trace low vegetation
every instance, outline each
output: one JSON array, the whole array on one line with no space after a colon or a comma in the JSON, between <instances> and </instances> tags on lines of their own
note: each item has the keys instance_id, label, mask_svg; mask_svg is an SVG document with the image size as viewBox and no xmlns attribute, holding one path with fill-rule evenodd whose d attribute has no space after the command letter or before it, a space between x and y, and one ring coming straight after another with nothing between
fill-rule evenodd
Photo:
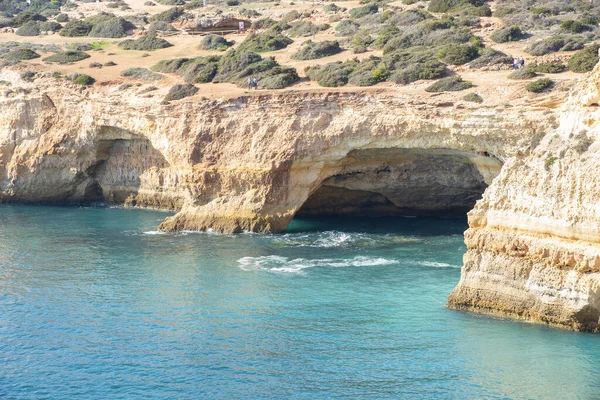
<instances>
[{"instance_id":1,"label":"low vegetation","mask_svg":"<svg viewBox=\"0 0 600 400\"><path fill-rule=\"evenodd\" d=\"M463 99L464 100L468 102L471 102L480 104L484 101L482 97L476 93L472 92L464 96Z\"/></svg>"},{"instance_id":2,"label":"low vegetation","mask_svg":"<svg viewBox=\"0 0 600 400\"><path fill-rule=\"evenodd\" d=\"M460 76L453 76L451 77L443 78L425 89L428 92L436 93L439 92L456 91L460 91L468 89L474 85L471 82L463 80Z\"/></svg>"},{"instance_id":3,"label":"low vegetation","mask_svg":"<svg viewBox=\"0 0 600 400\"><path fill-rule=\"evenodd\" d=\"M538 73L550 74L554 74L561 73L567 70L567 66L559 61L548 61L550 62L535 63L531 64L528 68Z\"/></svg>"},{"instance_id":4,"label":"low vegetation","mask_svg":"<svg viewBox=\"0 0 600 400\"><path fill-rule=\"evenodd\" d=\"M224 37L217 35L206 35L202 40L199 46L200 49L207 50L218 50L222 51L226 50L233 45L233 42L227 41Z\"/></svg>"},{"instance_id":5,"label":"low vegetation","mask_svg":"<svg viewBox=\"0 0 600 400\"><path fill-rule=\"evenodd\" d=\"M572 51L582 49L584 46L584 42L582 39L575 37L568 37L554 36L533 44L526 49L527 52L535 56L541 56L560 51Z\"/></svg>"},{"instance_id":6,"label":"low vegetation","mask_svg":"<svg viewBox=\"0 0 600 400\"><path fill-rule=\"evenodd\" d=\"M508 79L519 80L524 80L531 79L537 76L535 69L530 67L520 69L516 70L515 71L508 75Z\"/></svg>"},{"instance_id":7,"label":"low vegetation","mask_svg":"<svg viewBox=\"0 0 600 400\"><path fill-rule=\"evenodd\" d=\"M298 51L292 55L292 58L298 60L308 60L317 59L337 54L342 51L338 41L333 41L313 42L309 40L302 44L302 45Z\"/></svg>"},{"instance_id":8,"label":"low vegetation","mask_svg":"<svg viewBox=\"0 0 600 400\"><path fill-rule=\"evenodd\" d=\"M264 52L274 51L286 48L289 44L293 43L293 40L282 34L271 30L261 33L252 33L242 42L238 48L239 51L247 51L259 53Z\"/></svg>"},{"instance_id":9,"label":"low vegetation","mask_svg":"<svg viewBox=\"0 0 600 400\"><path fill-rule=\"evenodd\" d=\"M63 51L65 52L60 52L48 57L44 58L43 61L50 63L68 64L76 62L81 61L90 57L90 55L84 52L80 51Z\"/></svg>"},{"instance_id":10,"label":"low vegetation","mask_svg":"<svg viewBox=\"0 0 600 400\"><path fill-rule=\"evenodd\" d=\"M591 71L599 62L598 51L599 46L596 44L592 44L587 46L582 50L578 52L571 57L568 62L568 67L570 71L576 72L583 73Z\"/></svg>"},{"instance_id":11,"label":"low vegetation","mask_svg":"<svg viewBox=\"0 0 600 400\"><path fill-rule=\"evenodd\" d=\"M32 50L23 48L20 48L10 51L2 56L2 59L7 61L11 63L16 63L25 60L29 60L33 59L40 58L39 54Z\"/></svg>"},{"instance_id":12,"label":"low vegetation","mask_svg":"<svg viewBox=\"0 0 600 400\"><path fill-rule=\"evenodd\" d=\"M129 68L121 72L121 76L130 78L135 79L147 81L156 81L162 79L162 75L153 72L145 68Z\"/></svg>"},{"instance_id":13,"label":"low vegetation","mask_svg":"<svg viewBox=\"0 0 600 400\"><path fill-rule=\"evenodd\" d=\"M514 25L508 27L502 28L493 32L490 36L491 40L497 43L502 43L518 41L522 39L524 35L519 26Z\"/></svg>"},{"instance_id":14,"label":"low vegetation","mask_svg":"<svg viewBox=\"0 0 600 400\"><path fill-rule=\"evenodd\" d=\"M163 100L166 102L178 100L195 95L199 90L195 85L189 84L182 84L173 86L169 91Z\"/></svg>"},{"instance_id":15,"label":"low vegetation","mask_svg":"<svg viewBox=\"0 0 600 400\"><path fill-rule=\"evenodd\" d=\"M41 32L40 25L38 22L33 21L29 21L27 22L17 29L15 33L20 36L39 36Z\"/></svg>"},{"instance_id":16,"label":"low vegetation","mask_svg":"<svg viewBox=\"0 0 600 400\"><path fill-rule=\"evenodd\" d=\"M126 50L151 51L166 48L173 46L171 43L164 39L155 36L147 35L148 36L143 36L137 39L128 39L123 41L119 43L119 47Z\"/></svg>"},{"instance_id":17,"label":"low vegetation","mask_svg":"<svg viewBox=\"0 0 600 400\"><path fill-rule=\"evenodd\" d=\"M90 76L86 74L81 74L71 81L75 84L86 86L92 85L95 83L95 79Z\"/></svg>"},{"instance_id":18,"label":"low vegetation","mask_svg":"<svg viewBox=\"0 0 600 400\"><path fill-rule=\"evenodd\" d=\"M554 85L554 81L550 79L546 78L542 78L535 81L531 82L525 86L525 89L530 92L537 93L539 93L547 91L553 87Z\"/></svg>"},{"instance_id":19,"label":"low vegetation","mask_svg":"<svg viewBox=\"0 0 600 400\"><path fill-rule=\"evenodd\" d=\"M247 86L247 79L259 79L261 87L269 89L278 89L286 87L298 81L299 77L295 69L281 66L272 58L262 58L259 54L238 49L230 50L223 56L214 56L165 60L161 61L152 67L154 72L173 73L178 74L188 83L226 82L233 83L241 87Z\"/></svg>"}]
</instances>

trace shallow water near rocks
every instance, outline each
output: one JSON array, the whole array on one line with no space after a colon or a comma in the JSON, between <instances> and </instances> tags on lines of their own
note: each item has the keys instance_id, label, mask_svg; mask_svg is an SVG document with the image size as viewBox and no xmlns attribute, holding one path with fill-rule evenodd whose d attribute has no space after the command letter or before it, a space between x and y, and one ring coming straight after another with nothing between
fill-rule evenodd
<instances>
[{"instance_id":1,"label":"shallow water near rocks","mask_svg":"<svg viewBox=\"0 0 600 400\"><path fill-rule=\"evenodd\" d=\"M72 208L0 206L0 399L79 398L94 399L167 398L403 398L454 399L485 398L596 399L600 389L600 336L555 330L541 326L450 311L445 308L446 298L459 280L466 220L410 218L298 220L282 235L189 233L157 234L156 227L166 213L108 208Z\"/></svg>"}]
</instances>

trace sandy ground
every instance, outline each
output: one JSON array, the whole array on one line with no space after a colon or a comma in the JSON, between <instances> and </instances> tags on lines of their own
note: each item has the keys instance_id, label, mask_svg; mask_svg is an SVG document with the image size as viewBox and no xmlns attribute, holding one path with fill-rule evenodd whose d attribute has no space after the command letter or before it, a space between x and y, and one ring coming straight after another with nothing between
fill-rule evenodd
<instances>
[{"instance_id":1,"label":"sandy ground","mask_svg":"<svg viewBox=\"0 0 600 400\"><path fill-rule=\"evenodd\" d=\"M206 51L198 49L202 36L182 35L165 37L174 47L148 52L123 50L117 46L122 39L74 38L63 37L56 34L37 37L22 37L12 33L0 33L0 42L12 41L64 45L77 42L105 42L101 50L89 51L91 58L69 65L47 64L40 59L23 62L39 71L50 72L58 71L65 74L73 72L85 73L94 77L101 86L110 83L135 82L120 75L125 69L133 67L149 68L161 60L185 57L189 58L223 53L216 51ZM464 67L456 67L455 71L475 85L473 90L487 99L495 98L495 102L512 101L525 97L540 97L539 95L525 94L523 87L527 82L506 79L512 70L494 71L474 71ZM335 23L331 23L331 28L312 37L294 38L294 43L282 50L262 54L275 57L280 64L295 67L300 76L305 76L304 67L356 58L360 59L382 55L381 51L372 50L362 54L353 54L351 50L317 60L299 61L290 58L306 40L320 41L341 39L335 36ZM515 43L497 44L490 41L489 36L493 31L503 26L499 18L482 18L482 26L474 32L482 38L488 47L492 47L514 57L524 58L527 63L568 58L571 54L555 54L539 58L528 55L524 50L535 38ZM367 93L382 90L428 97L436 96L423 91L431 82L419 82L404 86L386 82L370 88L348 86L341 88L323 88L314 82L303 80L295 85L282 91L350 91ZM265 17L279 18L291 10L313 11L312 20L318 23L327 23L330 15L322 12L323 3L301 1L293 2L285 1L276 6L271 3L252 3L225 10L230 13L240 8L255 9ZM70 14L74 17L89 16L101 11L113 12L118 15L128 15L147 12L153 14L166 10L170 6L147 6L143 4L148 0L125 0L133 10L123 11L106 8L107 2L82 4ZM198 85L201 89L198 95L211 98L226 98L245 94L264 93L264 90L248 92L245 88L239 88L231 84L210 84ZM172 74L164 74L162 81L150 83L165 88L182 82L181 78ZM571 81L576 79L581 75L568 72L551 76L559 82L564 82L563 87L568 87ZM240 44L248 33L227 35L228 39ZM90 63L97 62L103 64L109 61L116 63L114 67L91 68ZM346 1L338 4L349 9L360 6L359 1ZM404 9L418 7L420 3L407 6L398 1L391 4ZM201 12L211 13L215 7L208 7ZM455 93L448 98L456 98ZM41 53L43 57L51 54Z\"/></svg>"}]
</instances>

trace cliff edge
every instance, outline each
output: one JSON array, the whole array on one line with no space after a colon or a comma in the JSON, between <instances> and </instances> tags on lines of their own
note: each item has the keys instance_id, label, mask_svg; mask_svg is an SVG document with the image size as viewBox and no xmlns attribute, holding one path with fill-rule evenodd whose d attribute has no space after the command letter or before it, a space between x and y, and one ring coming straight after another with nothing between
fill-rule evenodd
<instances>
[{"instance_id":1,"label":"cliff edge","mask_svg":"<svg viewBox=\"0 0 600 400\"><path fill-rule=\"evenodd\" d=\"M521 154L509 160L482 198L468 215L470 229L464 234L468 250L464 258L461 280L449 298L447 305L451 308L518 318L583 331L600 331L600 187L598 168L600 161L600 65L594 71L586 76L572 91L569 99L561 110L559 128L548 134L530 154Z\"/></svg>"}]
</instances>

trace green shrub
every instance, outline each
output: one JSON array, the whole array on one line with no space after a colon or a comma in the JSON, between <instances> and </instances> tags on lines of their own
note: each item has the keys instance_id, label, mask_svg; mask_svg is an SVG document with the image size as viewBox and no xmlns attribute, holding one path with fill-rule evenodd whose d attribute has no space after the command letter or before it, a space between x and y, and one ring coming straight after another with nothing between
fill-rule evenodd
<instances>
[{"instance_id":1,"label":"green shrub","mask_svg":"<svg viewBox=\"0 0 600 400\"><path fill-rule=\"evenodd\" d=\"M151 19L153 21L161 21L170 23L174 21L182 15L184 14L184 9L180 7L175 7L170 9L154 15Z\"/></svg>"},{"instance_id":2,"label":"green shrub","mask_svg":"<svg viewBox=\"0 0 600 400\"><path fill-rule=\"evenodd\" d=\"M553 156L549 156L545 161L545 167L548 168L552 166L556 161L558 158Z\"/></svg>"},{"instance_id":3,"label":"green shrub","mask_svg":"<svg viewBox=\"0 0 600 400\"><path fill-rule=\"evenodd\" d=\"M64 78L67 80L72 82L73 81L78 77L82 75L83 74L76 72L74 72L69 74Z\"/></svg>"},{"instance_id":4,"label":"green shrub","mask_svg":"<svg viewBox=\"0 0 600 400\"><path fill-rule=\"evenodd\" d=\"M570 71L581 73L589 72L597 65L599 61L598 54L598 50L599 46L596 44L592 44L587 46L582 50L576 53L569 59L568 63L568 67Z\"/></svg>"},{"instance_id":5,"label":"green shrub","mask_svg":"<svg viewBox=\"0 0 600 400\"><path fill-rule=\"evenodd\" d=\"M189 84L184 84L176 85L171 88L167 94L164 99L165 102L173 101L174 100L178 100L195 95L199 90L195 85Z\"/></svg>"},{"instance_id":6,"label":"green shrub","mask_svg":"<svg viewBox=\"0 0 600 400\"><path fill-rule=\"evenodd\" d=\"M566 20L561 23L560 28L565 31L571 33L581 33L585 31L591 30L592 29L588 26L580 22L569 19L570 20Z\"/></svg>"},{"instance_id":7,"label":"green shrub","mask_svg":"<svg viewBox=\"0 0 600 400\"><path fill-rule=\"evenodd\" d=\"M518 41L523 38L523 33L519 26L514 25L512 26L506 27L495 31L491 34L490 39L497 43L502 43Z\"/></svg>"},{"instance_id":8,"label":"green shrub","mask_svg":"<svg viewBox=\"0 0 600 400\"><path fill-rule=\"evenodd\" d=\"M468 89L472 87L472 83L468 81L464 81L460 76L454 76L441 79L425 89L427 92L431 92L433 93L437 92L456 91L460 91Z\"/></svg>"},{"instance_id":9,"label":"green shrub","mask_svg":"<svg viewBox=\"0 0 600 400\"><path fill-rule=\"evenodd\" d=\"M583 48L583 41L579 38L565 38L555 36L536 43L530 46L526 50L527 52L535 56L540 56L560 51L569 51L578 50Z\"/></svg>"},{"instance_id":10,"label":"green shrub","mask_svg":"<svg viewBox=\"0 0 600 400\"><path fill-rule=\"evenodd\" d=\"M56 16L56 22L63 23L65 23L69 21L69 18L67 14L66 13L62 13Z\"/></svg>"},{"instance_id":11,"label":"green shrub","mask_svg":"<svg viewBox=\"0 0 600 400\"><path fill-rule=\"evenodd\" d=\"M546 78L544 78L531 82L525 86L525 89L530 92L536 93L540 93L546 91L554 86L554 82L550 79Z\"/></svg>"},{"instance_id":12,"label":"green shrub","mask_svg":"<svg viewBox=\"0 0 600 400\"><path fill-rule=\"evenodd\" d=\"M387 43L391 39L401 34L400 30L395 26L388 26L381 30L376 38L371 45L374 48L378 49L382 49Z\"/></svg>"},{"instance_id":13,"label":"green shrub","mask_svg":"<svg viewBox=\"0 0 600 400\"><path fill-rule=\"evenodd\" d=\"M109 67L118 65L116 63L112 61L109 61L105 63L104 66L105 67Z\"/></svg>"},{"instance_id":14,"label":"green shrub","mask_svg":"<svg viewBox=\"0 0 600 400\"><path fill-rule=\"evenodd\" d=\"M365 52L369 46L374 40L371 36L367 29L363 28L357 33L353 36L352 41L352 46L355 53Z\"/></svg>"},{"instance_id":15,"label":"green shrub","mask_svg":"<svg viewBox=\"0 0 600 400\"><path fill-rule=\"evenodd\" d=\"M80 61L86 59L90 57L87 53L79 51L66 51L64 52L60 52L48 57L42 59L46 62L56 63L63 64L67 64Z\"/></svg>"},{"instance_id":16,"label":"green shrub","mask_svg":"<svg viewBox=\"0 0 600 400\"><path fill-rule=\"evenodd\" d=\"M227 6L237 6L241 3L237 0L227 0L226 2Z\"/></svg>"},{"instance_id":17,"label":"green shrub","mask_svg":"<svg viewBox=\"0 0 600 400\"><path fill-rule=\"evenodd\" d=\"M152 72L145 68L129 68L121 72L121 76L136 79L148 81L156 81L162 79L162 75Z\"/></svg>"},{"instance_id":18,"label":"green shrub","mask_svg":"<svg viewBox=\"0 0 600 400\"><path fill-rule=\"evenodd\" d=\"M187 82L197 83L212 82L230 82L242 86L246 86L248 78L260 80L260 86L269 89L279 89L295 83L299 78L295 69L280 66L273 57L264 59L256 53L245 51L230 50L223 56L198 57L190 59L186 58L167 60L163 60L153 66L152 70L158 72L175 73L179 75Z\"/></svg>"},{"instance_id":19,"label":"green shrub","mask_svg":"<svg viewBox=\"0 0 600 400\"><path fill-rule=\"evenodd\" d=\"M358 86L372 86L385 79L389 76L389 72L385 66L381 63L381 59L376 57L371 57L360 62L356 62L353 70L348 77L348 84Z\"/></svg>"},{"instance_id":20,"label":"green shrub","mask_svg":"<svg viewBox=\"0 0 600 400\"><path fill-rule=\"evenodd\" d=\"M282 49L293 43L293 40L279 33L271 31L260 33L252 33L242 42L238 48L239 51L263 52L274 51Z\"/></svg>"},{"instance_id":21,"label":"green shrub","mask_svg":"<svg viewBox=\"0 0 600 400\"><path fill-rule=\"evenodd\" d=\"M372 75L376 82L381 82L385 81L389 77L390 73L387 69L387 67L382 63L381 63L372 71Z\"/></svg>"},{"instance_id":22,"label":"green shrub","mask_svg":"<svg viewBox=\"0 0 600 400\"><path fill-rule=\"evenodd\" d=\"M70 37L77 37L86 36L89 34L93 27L92 25L84 21L78 20L72 20L67 23L59 33L61 36Z\"/></svg>"},{"instance_id":23,"label":"green shrub","mask_svg":"<svg viewBox=\"0 0 600 400\"><path fill-rule=\"evenodd\" d=\"M191 59L185 58L178 58L180 59L161 60L151 68L152 71L166 73L176 73L182 66Z\"/></svg>"},{"instance_id":24,"label":"green shrub","mask_svg":"<svg viewBox=\"0 0 600 400\"><path fill-rule=\"evenodd\" d=\"M133 26L123 18L111 18L94 24L92 29L88 35L92 37L111 38L119 38L127 36L127 30L133 28Z\"/></svg>"},{"instance_id":25,"label":"green shrub","mask_svg":"<svg viewBox=\"0 0 600 400\"><path fill-rule=\"evenodd\" d=\"M20 27L26 23L32 21L43 22L47 21L47 18L40 14L32 11L24 11L20 13L13 17L11 22L11 26L16 28Z\"/></svg>"},{"instance_id":26,"label":"green shrub","mask_svg":"<svg viewBox=\"0 0 600 400\"><path fill-rule=\"evenodd\" d=\"M479 95L473 92L464 96L463 99L464 100L468 102L481 103L483 103L483 98Z\"/></svg>"},{"instance_id":27,"label":"green shrub","mask_svg":"<svg viewBox=\"0 0 600 400\"><path fill-rule=\"evenodd\" d=\"M73 84L83 85L87 86L92 85L95 83L95 79L90 76L86 74L82 74L73 79Z\"/></svg>"},{"instance_id":28,"label":"green shrub","mask_svg":"<svg viewBox=\"0 0 600 400\"><path fill-rule=\"evenodd\" d=\"M430 60L423 63L408 65L407 67L397 70L390 78L393 82L401 84L408 84L420 80L431 80L443 78L447 75L448 71L445 65L436 60Z\"/></svg>"},{"instance_id":29,"label":"green shrub","mask_svg":"<svg viewBox=\"0 0 600 400\"><path fill-rule=\"evenodd\" d=\"M346 10L345 8L337 6L335 3L332 3L328 4L323 7L323 11L327 13L337 13L338 11L342 12Z\"/></svg>"},{"instance_id":30,"label":"green shrub","mask_svg":"<svg viewBox=\"0 0 600 400\"><path fill-rule=\"evenodd\" d=\"M440 13L446 13L452 11L454 12L459 11L466 11L469 15L486 16L492 15L491 14L485 0L431 0L427 9L431 12Z\"/></svg>"},{"instance_id":31,"label":"green shrub","mask_svg":"<svg viewBox=\"0 0 600 400\"><path fill-rule=\"evenodd\" d=\"M477 47L471 45L457 44L450 44L440 49L437 54L440 59L444 62L448 64L455 65L462 65L467 63L473 60L479 56L479 51Z\"/></svg>"},{"instance_id":32,"label":"green shrub","mask_svg":"<svg viewBox=\"0 0 600 400\"><path fill-rule=\"evenodd\" d=\"M24 48L19 48L14 50L13 50L3 56L2 55L2 59L14 63L24 60L28 60L33 59L40 58L39 54L32 50Z\"/></svg>"},{"instance_id":33,"label":"green shrub","mask_svg":"<svg viewBox=\"0 0 600 400\"><path fill-rule=\"evenodd\" d=\"M531 79L537 76L537 74L534 69L530 67L520 69L516 70L510 74L508 75L508 79L518 80L522 80Z\"/></svg>"},{"instance_id":34,"label":"green shrub","mask_svg":"<svg viewBox=\"0 0 600 400\"><path fill-rule=\"evenodd\" d=\"M186 82L195 83L207 83L212 81L218 72L220 57L210 56L208 57L198 57L187 61L181 65L177 72Z\"/></svg>"},{"instance_id":35,"label":"green shrub","mask_svg":"<svg viewBox=\"0 0 600 400\"><path fill-rule=\"evenodd\" d=\"M199 46L200 49L207 50L225 50L234 44L231 42L227 41L224 37L216 35L206 35L202 40Z\"/></svg>"},{"instance_id":36,"label":"green shrub","mask_svg":"<svg viewBox=\"0 0 600 400\"><path fill-rule=\"evenodd\" d=\"M125 40L119 43L119 47L120 47L126 50L151 51L166 48L174 46L166 40L155 36L150 35L146 35L134 40L130 39Z\"/></svg>"},{"instance_id":37,"label":"green shrub","mask_svg":"<svg viewBox=\"0 0 600 400\"><path fill-rule=\"evenodd\" d=\"M164 5L177 6L185 5L186 4L184 0L157 0L157 2Z\"/></svg>"},{"instance_id":38,"label":"green shrub","mask_svg":"<svg viewBox=\"0 0 600 400\"><path fill-rule=\"evenodd\" d=\"M319 25L313 23L309 21L299 21L291 24L287 34L292 37L303 37L312 36L316 34L321 31L328 29L329 25L325 24Z\"/></svg>"},{"instance_id":39,"label":"green shrub","mask_svg":"<svg viewBox=\"0 0 600 400\"><path fill-rule=\"evenodd\" d=\"M61 30L62 29L62 25L57 22L51 21L47 21L45 22L41 22L39 25L39 29L43 32L57 32Z\"/></svg>"},{"instance_id":40,"label":"green shrub","mask_svg":"<svg viewBox=\"0 0 600 400\"><path fill-rule=\"evenodd\" d=\"M357 33L360 27L360 25L353 21L349 20L342 20L335 28L337 37L338 36L352 36Z\"/></svg>"},{"instance_id":41,"label":"green shrub","mask_svg":"<svg viewBox=\"0 0 600 400\"><path fill-rule=\"evenodd\" d=\"M32 82L34 78L37 74L35 72L31 71L26 71L20 74L21 78L21 79L28 82Z\"/></svg>"},{"instance_id":42,"label":"green shrub","mask_svg":"<svg viewBox=\"0 0 600 400\"><path fill-rule=\"evenodd\" d=\"M377 4L374 3L370 3L362 7L356 8L350 10L350 16L355 19L361 18L365 16L370 14L374 14L378 12L378 8Z\"/></svg>"},{"instance_id":43,"label":"green shrub","mask_svg":"<svg viewBox=\"0 0 600 400\"><path fill-rule=\"evenodd\" d=\"M309 40L307 42L303 43L299 50L294 54L293 54L291 58L297 60L308 60L317 59L333 55L341 52L342 50L340 47L339 42L334 41L313 42Z\"/></svg>"},{"instance_id":44,"label":"green shrub","mask_svg":"<svg viewBox=\"0 0 600 400\"><path fill-rule=\"evenodd\" d=\"M154 21L156 22L152 22L148 28L148 34L151 35L155 36L157 35L159 31L171 32L175 32L177 31L170 23L162 21Z\"/></svg>"},{"instance_id":45,"label":"green shrub","mask_svg":"<svg viewBox=\"0 0 600 400\"><path fill-rule=\"evenodd\" d=\"M39 36L41 32L39 23L34 21L29 21L27 22L17 29L15 33L20 36Z\"/></svg>"},{"instance_id":46,"label":"green shrub","mask_svg":"<svg viewBox=\"0 0 600 400\"><path fill-rule=\"evenodd\" d=\"M500 65L509 65L513 63L513 59L504 53L490 48L485 48L482 52L480 56L471 62L471 67L476 68L480 68L489 66Z\"/></svg>"},{"instance_id":47,"label":"green shrub","mask_svg":"<svg viewBox=\"0 0 600 400\"><path fill-rule=\"evenodd\" d=\"M262 18L252 23L252 29L258 30L261 29L266 29L271 28L278 24L278 22L270 18Z\"/></svg>"},{"instance_id":48,"label":"green shrub","mask_svg":"<svg viewBox=\"0 0 600 400\"><path fill-rule=\"evenodd\" d=\"M316 65L307 69L306 72L307 76L312 80L316 81L320 85L326 87L334 87L343 86L348 83L349 77L356 67L357 63L356 61L348 61L344 62L336 62L323 65Z\"/></svg>"},{"instance_id":49,"label":"green shrub","mask_svg":"<svg viewBox=\"0 0 600 400\"><path fill-rule=\"evenodd\" d=\"M537 64L532 64L528 67L538 73L547 73L554 74L563 72L567 69L566 65L559 61L552 61L548 62L545 62Z\"/></svg>"}]
</instances>

